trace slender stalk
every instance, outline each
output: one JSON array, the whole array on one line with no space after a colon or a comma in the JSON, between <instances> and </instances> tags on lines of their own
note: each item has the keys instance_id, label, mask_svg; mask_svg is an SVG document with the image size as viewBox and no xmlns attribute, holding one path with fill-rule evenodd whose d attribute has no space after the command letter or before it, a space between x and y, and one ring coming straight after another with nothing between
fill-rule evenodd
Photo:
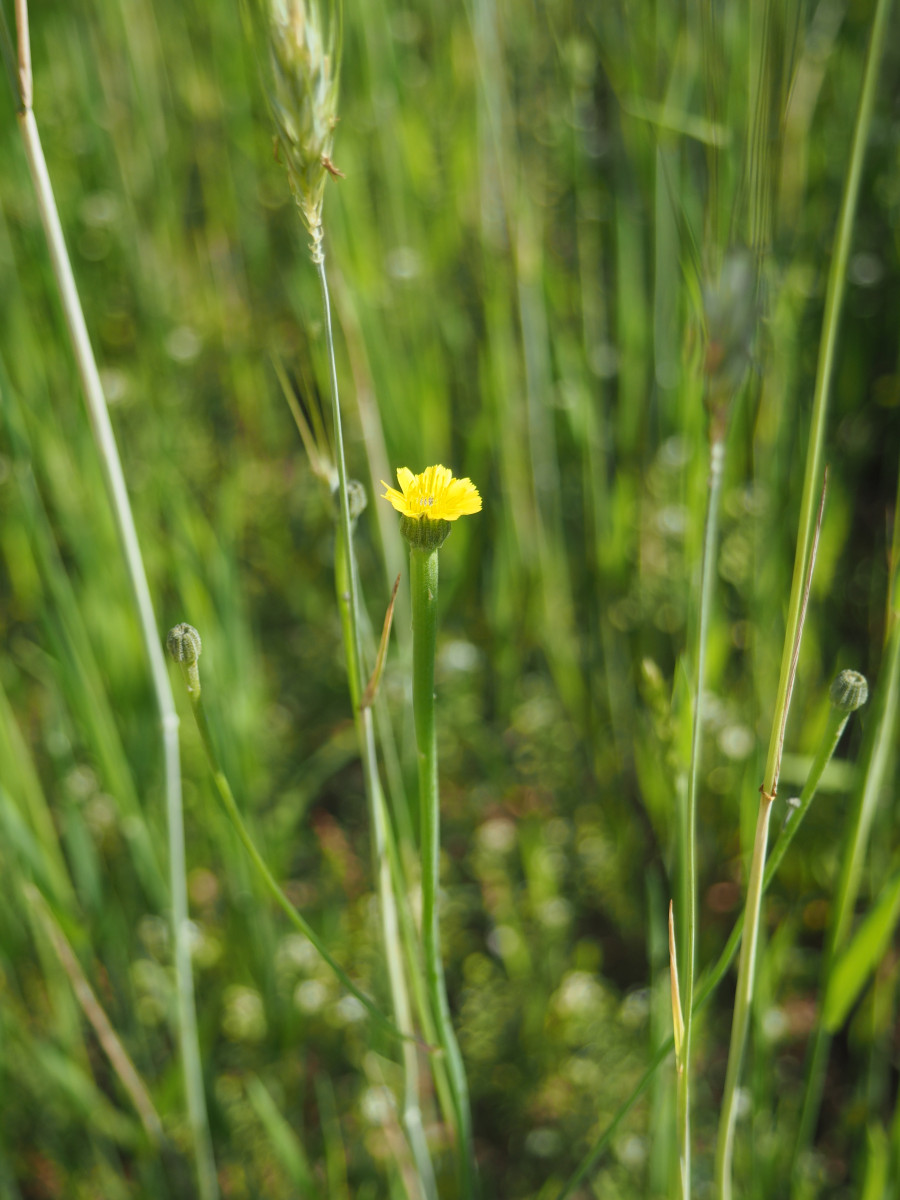
<instances>
[{"instance_id":1,"label":"slender stalk","mask_svg":"<svg viewBox=\"0 0 900 1200\"><path fill-rule=\"evenodd\" d=\"M331 388L335 456L338 473L339 513L339 535L336 541L336 579L345 635L345 648L350 690L359 741L372 834L372 847L382 929L394 1015L398 1026L408 1040L404 1044L404 1123L423 1190L429 1198L437 1196L434 1173L424 1133L418 1083L419 1075L411 1007L403 965L403 953L399 935L396 902L387 848L389 821L378 769L372 708L360 706L364 680L356 557L353 548L353 520L351 516L328 283L323 248L319 237L314 257L323 305Z\"/></svg>"},{"instance_id":2,"label":"slender stalk","mask_svg":"<svg viewBox=\"0 0 900 1200\"><path fill-rule=\"evenodd\" d=\"M735 1096L746 1039L752 995L761 898L760 879L766 850L769 818L778 783L789 706L795 675L806 599L818 525L815 518L815 494L821 474L827 410L848 263L864 156L871 120L876 85L891 0L878 0L871 32L847 176L829 275L810 429L789 612L772 730L763 780L746 906L746 933L742 944L737 993L716 1158L716 1189L719 1200L730 1200Z\"/></svg>"},{"instance_id":3,"label":"slender stalk","mask_svg":"<svg viewBox=\"0 0 900 1200\"><path fill-rule=\"evenodd\" d=\"M818 790L822 776L835 751L851 714L832 705L829 709L827 723L796 807L790 811L767 861L762 882L762 892L767 891L804 819ZM746 914L742 912L735 924L719 958L704 980L698 993L695 1010L705 1002L719 983L733 960L742 936Z\"/></svg>"},{"instance_id":4,"label":"slender stalk","mask_svg":"<svg viewBox=\"0 0 900 1200\"><path fill-rule=\"evenodd\" d=\"M833 707L829 711L829 718L797 806L782 829L766 865L762 883L763 894L768 889L817 792L824 771L832 757L850 715ZM658 1048L644 1074L604 1131L594 1143L556 1199L568 1200L580 1184L593 1170L608 1146L616 1130L650 1083L656 1071L675 1047L675 1036L670 1036ZM697 1014L722 981L733 961L741 941L745 918L742 911L732 930L727 942L714 966L706 972L695 993L691 1014Z\"/></svg>"},{"instance_id":5,"label":"slender stalk","mask_svg":"<svg viewBox=\"0 0 900 1200\"><path fill-rule=\"evenodd\" d=\"M678 1067L678 1132L682 1196L688 1200L691 1192L690 1103L690 1062L693 1024L697 910L696 848L696 813L703 717L703 694L709 622L712 605L716 539L724 460L724 441L714 434L710 443L710 466L701 571L695 698L684 844L688 904L687 909L687 950L681 990L684 998L684 1033ZM713 428L717 428L720 422L713 422Z\"/></svg>"},{"instance_id":6,"label":"slender stalk","mask_svg":"<svg viewBox=\"0 0 900 1200\"><path fill-rule=\"evenodd\" d=\"M762 882L768 839L768 827L777 791L788 711L792 694L824 510L826 486L823 482L818 514L813 531L813 537L792 640L786 642L782 665L786 680L782 709L776 709L772 725L774 749L769 756L774 774L766 777L760 788L760 800L745 905L744 935L742 939L724 1094L721 1106L716 1155L716 1181L719 1200L730 1200L734 1125L736 1119L738 1086L749 1025L755 979L756 950L758 941L763 889Z\"/></svg>"},{"instance_id":7,"label":"slender stalk","mask_svg":"<svg viewBox=\"0 0 900 1200\"><path fill-rule=\"evenodd\" d=\"M60 297L128 573L150 670L163 739L167 829L179 1039L200 1200L215 1200L219 1195L205 1100L191 966L180 765L177 716L157 630L156 621L121 462L65 242L37 126L31 106L31 79L27 26L27 0L16 0L19 59L20 109L17 116Z\"/></svg>"},{"instance_id":8,"label":"slender stalk","mask_svg":"<svg viewBox=\"0 0 900 1200\"><path fill-rule=\"evenodd\" d=\"M752 1001L755 959L759 933L759 916L761 907L763 871L773 797L764 794L759 807L745 907L745 935L742 940L729 1055L723 1099L720 1111L720 1131L716 1157L716 1176L720 1200L731 1200L731 1163L739 1079Z\"/></svg>"},{"instance_id":9,"label":"slender stalk","mask_svg":"<svg viewBox=\"0 0 900 1200\"><path fill-rule=\"evenodd\" d=\"M212 776L223 807L258 874L273 898L297 930L308 939L342 984L366 1009L378 1025L395 1036L403 1036L384 1016L370 998L357 987L333 957L317 933L290 901L273 876L245 823L219 759L211 734L203 703L196 664L177 659L182 667L193 714Z\"/></svg>"},{"instance_id":10,"label":"slender stalk","mask_svg":"<svg viewBox=\"0 0 900 1200\"><path fill-rule=\"evenodd\" d=\"M43 895L32 883L24 883L22 891L40 921L69 980L73 991L103 1050L139 1117L150 1142L157 1149L161 1148L166 1140L161 1120L145 1085L88 981L72 947Z\"/></svg>"},{"instance_id":11,"label":"slender stalk","mask_svg":"<svg viewBox=\"0 0 900 1200\"><path fill-rule=\"evenodd\" d=\"M824 998L832 967L849 934L859 890L859 882L876 808L881 795L895 742L898 709L900 705L900 620L895 612L884 653L881 673L861 757L860 770L861 784L845 842L847 848L843 861L823 956L821 994ZM805 1093L793 1157L794 1168L813 1137L818 1118L832 1036L822 1026L820 1013L808 1058Z\"/></svg>"},{"instance_id":12,"label":"slender stalk","mask_svg":"<svg viewBox=\"0 0 900 1200\"><path fill-rule=\"evenodd\" d=\"M867 56L849 164L828 280L822 338L820 344L800 519L801 542L797 546L787 635L796 627L800 603L801 582L813 535L817 481L822 477L822 462L826 414L837 344L839 324L863 164L871 120L878 74L885 43L885 27L893 0L877 0ZM778 778L777 739L772 737L765 774L768 781ZM783 698L789 686L784 661L775 712L787 711ZM786 635L785 652L792 642Z\"/></svg>"},{"instance_id":13,"label":"slender stalk","mask_svg":"<svg viewBox=\"0 0 900 1200\"><path fill-rule=\"evenodd\" d=\"M314 243L317 247L314 258L322 299L330 380L335 456L338 474L338 489L340 536L338 552L343 558L342 570L346 593L342 598L347 607L350 629L351 680L355 677L358 685L363 678L358 589L355 556L353 549L353 522L351 516L335 353L334 347L330 299L321 234ZM358 702L358 696L354 700L354 707Z\"/></svg>"},{"instance_id":14,"label":"slender stalk","mask_svg":"<svg viewBox=\"0 0 900 1200\"><path fill-rule=\"evenodd\" d=\"M361 705L362 680L358 672L359 657L355 652L353 625L349 600L351 585L348 571L352 556L345 551L343 526L338 531L335 556L336 582L343 627L350 690L360 744L365 786L372 828L373 853L384 944L395 1020L406 1039L403 1044L404 1074L403 1121L422 1189L429 1200L436 1200L437 1192L433 1167L425 1138L419 1090L419 1069L410 999L406 981L390 850L388 845L393 839L378 768L372 705Z\"/></svg>"},{"instance_id":15,"label":"slender stalk","mask_svg":"<svg viewBox=\"0 0 900 1200\"><path fill-rule=\"evenodd\" d=\"M421 965L419 943L410 904L406 902L398 905L399 928L414 1000L425 1042L430 1047L437 1044L436 1028L430 1000L430 995ZM442 1113L453 1114L453 1100L446 1063L441 1055L430 1055L430 1064L436 1092ZM398 845L391 826L388 826L387 847L395 894L408 897L408 889ZM405 1087L411 1087L408 1080Z\"/></svg>"},{"instance_id":16,"label":"slender stalk","mask_svg":"<svg viewBox=\"0 0 900 1200\"><path fill-rule=\"evenodd\" d=\"M438 1039L446 1059L455 1113L462 1195L468 1199L477 1193L467 1081L449 1010L441 952L438 903L439 889L440 813L436 734L434 676L439 572L438 565L439 549L410 548L410 580L413 627L413 705L418 758L422 887L422 929L426 978L436 1022Z\"/></svg>"}]
</instances>

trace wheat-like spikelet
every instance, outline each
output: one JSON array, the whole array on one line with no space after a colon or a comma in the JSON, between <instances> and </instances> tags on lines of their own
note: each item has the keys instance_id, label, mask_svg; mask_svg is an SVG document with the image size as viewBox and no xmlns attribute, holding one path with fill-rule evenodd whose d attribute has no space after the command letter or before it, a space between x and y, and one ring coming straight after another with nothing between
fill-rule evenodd
<instances>
[{"instance_id":1,"label":"wheat-like spikelet","mask_svg":"<svg viewBox=\"0 0 900 1200\"><path fill-rule=\"evenodd\" d=\"M269 64L267 92L292 193L312 239L310 248L315 263L322 257L322 212L327 174L340 174L330 161L336 125L340 50L339 27L332 14L326 25L320 5L302 0L268 0L265 9Z\"/></svg>"}]
</instances>

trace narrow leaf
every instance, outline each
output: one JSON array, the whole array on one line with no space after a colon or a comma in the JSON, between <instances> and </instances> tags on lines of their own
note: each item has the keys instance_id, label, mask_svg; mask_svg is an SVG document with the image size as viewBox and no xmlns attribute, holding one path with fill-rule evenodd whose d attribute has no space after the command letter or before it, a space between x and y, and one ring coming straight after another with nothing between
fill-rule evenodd
<instances>
[{"instance_id":1,"label":"narrow leaf","mask_svg":"<svg viewBox=\"0 0 900 1200\"><path fill-rule=\"evenodd\" d=\"M246 1083L248 1098L266 1132L273 1152L303 1197L314 1198L320 1194L301 1142L281 1112L259 1076L250 1076Z\"/></svg>"},{"instance_id":2,"label":"narrow leaf","mask_svg":"<svg viewBox=\"0 0 900 1200\"><path fill-rule=\"evenodd\" d=\"M399 573L394 584L385 618L375 666L360 703L361 710L371 706L375 698L385 660L392 621L395 601L400 581Z\"/></svg>"},{"instance_id":3,"label":"narrow leaf","mask_svg":"<svg viewBox=\"0 0 900 1200\"><path fill-rule=\"evenodd\" d=\"M830 1033L836 1032L843 1024L850 1009L867 983L884 955L900 916L900 872L886 886L879 901L864 919L846 949L836 963L830 976L823 1007L822 1025Z\"/></svg>"},{"instance_id":4,"label":"narrow leaf","mask_svg":"<svg viewBox=\"0 0 900 1200\"><path fill-rule=\"evenodd\" d=\"M670 899L668 923L669 935L671 994L675 1051L679 1070L682 1070L681 1052L684 1035L684 1022L679 987L677 962L673 903Z\"/></svg>"}]
</instances>

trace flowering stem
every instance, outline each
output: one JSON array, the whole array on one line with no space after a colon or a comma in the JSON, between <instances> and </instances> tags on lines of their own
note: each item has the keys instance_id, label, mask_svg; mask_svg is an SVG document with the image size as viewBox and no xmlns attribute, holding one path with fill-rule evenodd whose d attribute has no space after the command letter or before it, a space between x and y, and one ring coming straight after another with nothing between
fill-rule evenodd
<instances>
[{"instance_id":1,"label":"flowering stem","mask_svg":"<svg viewBox=\"0 0 900 1200\"><path fill-rule=\"evenodd\" d=\"M438 1040L446 1059L455 1117L462 1196L466 1198L476 1196L476 1184L468 1090L464 1067L450 1016L441 954L438 903L439 877L440 817L437 759L434 676L438 591L438 549L410 547L410 577L413 630L413 703L418 759L420 810L422 925L426 978L437 1028Z\"/></svg>"},{"instance_id":2,"label":"flowering stem","mask_svg":"<svg viewBox=\"0 0 900 1200\"><path fill-rule=\"evenodd\" d=\"M418 1084L419 1070L412 1013L403 962L403 953L393 881L392 862L396 855L385 799L378 770L372 706L360 706L362 679L355 668L359 660L353 647L353 627L349 605L350 581L347 574L352 556L345 551L343 527L339 527L336 541L335 576L343 628L349 683L362 759L365 786L372 829L373 852L388 973L395 1019L405 1038L403 1045L404 1073L403 1121L423 1190L428 1200L436 1200L437 1193L433 1167L425 1138Z\"/></svg>"}]
</instances>

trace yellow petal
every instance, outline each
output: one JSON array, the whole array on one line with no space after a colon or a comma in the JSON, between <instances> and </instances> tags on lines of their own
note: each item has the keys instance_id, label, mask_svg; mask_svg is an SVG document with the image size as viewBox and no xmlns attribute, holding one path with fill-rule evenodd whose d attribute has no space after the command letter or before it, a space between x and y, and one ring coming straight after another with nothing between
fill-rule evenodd
<instances>
[{"instance_id":1,"label":"yellow petal","mask_svg":"<svg viewBox=\"0 0 900 1200\"><path fill-rule=\"evenodd\" d=\"M410 518L438 521L455 521L461 516L474 514L481 510L483 500L469 478L455 479L450 469L436 463L417 476L407 468L398 468L397 475L401 493L381 481L386 490L382 498L387 499L397 511Z\"/></svg>"},{"instance_id":2,"label":"yellow petal","mask_svg":"<svg viewBox=\"0 0 900 1200\"><path fill-rule=\"evenodd\" d=\"M416 478L408 468L402 467L397 469L397 477L402 491L405 495Z\"/></svg>"}]
</instances>

